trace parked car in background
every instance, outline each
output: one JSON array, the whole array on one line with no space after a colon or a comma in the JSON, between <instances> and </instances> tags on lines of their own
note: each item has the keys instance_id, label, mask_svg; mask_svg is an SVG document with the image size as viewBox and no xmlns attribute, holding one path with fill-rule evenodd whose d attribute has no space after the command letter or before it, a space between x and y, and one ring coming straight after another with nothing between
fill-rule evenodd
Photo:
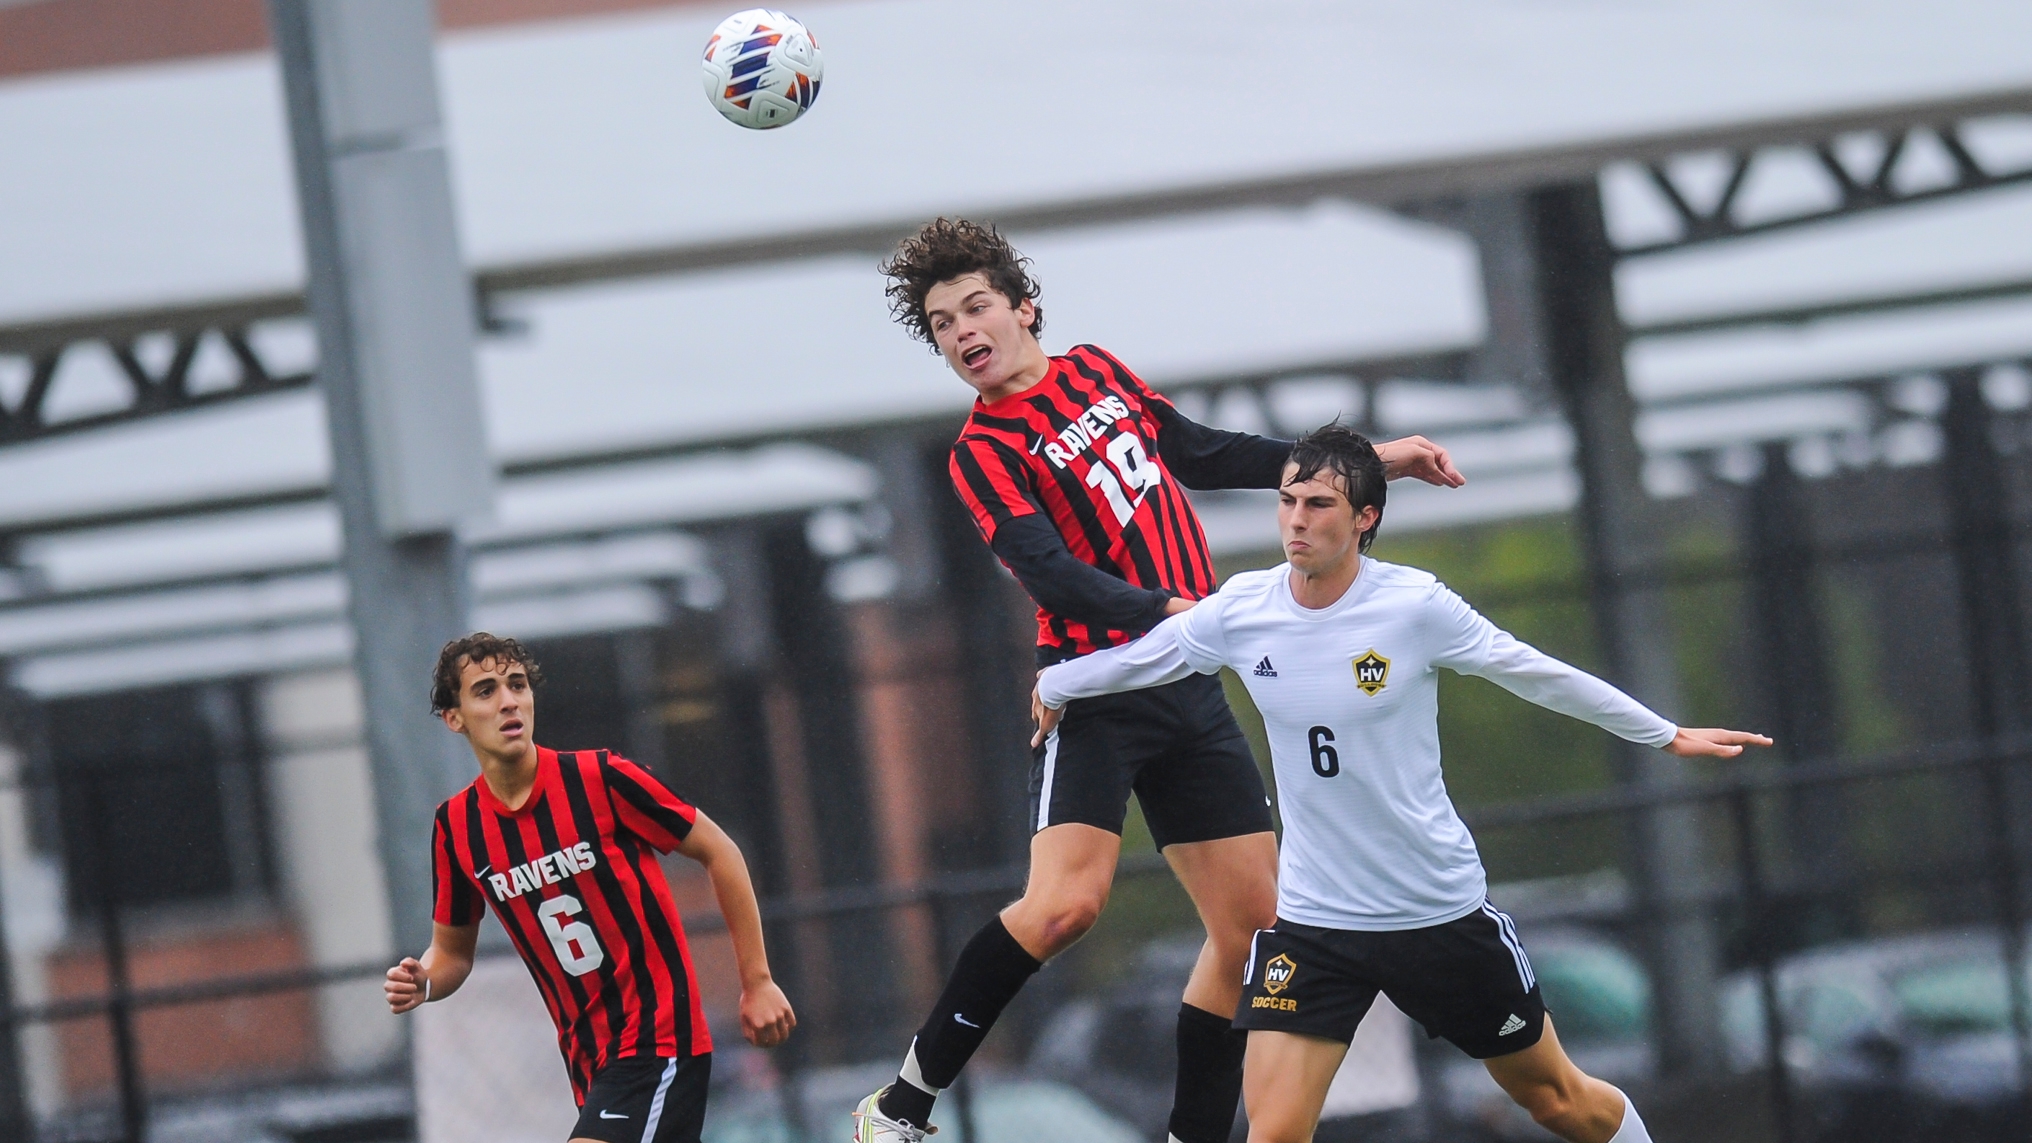
<instances>
[{"instance_id":1,"label":"parked car in background","mask_svg":"<svg viewBox=\"0 0 2032 1143\"><path fill-rule=\"evenodd\" d=\"M1791 1081L1801 1098L1803 1124L1812 1138L1870 1143L1947 1138L1980 1141L2024 1136L2011 1015L2011 996L2000 939L1989 933L1936 933L1847 943L1789 957L1776 967L1776 993L1785 1031L1782 1050ZM1747 1072L1769 1066L1762 994L1755 970L1732 974L1722 989L1724 1025L1732 1067Z\"/></svg>"}]
</instances>

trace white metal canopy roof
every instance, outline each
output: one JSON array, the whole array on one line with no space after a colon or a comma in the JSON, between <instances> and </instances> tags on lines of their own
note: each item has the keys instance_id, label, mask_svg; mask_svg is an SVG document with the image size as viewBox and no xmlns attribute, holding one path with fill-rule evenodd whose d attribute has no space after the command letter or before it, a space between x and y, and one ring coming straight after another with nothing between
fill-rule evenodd
<instances>
[{"instance_id":1,"label":"white metal canopy roof","mask_svg":"<svg viewBox=\"0 0 2032 1143\"><path fill-rule=\"evenodd\" d=\"M787 131L748 133L724 124L701 99L693 61L714 16L694 8L453 34L439 56L460 212L469 257L477 265L866 222L1311 173L1464 172L1518 154L1597 148L1778 120L1836 116L1889 106L2032 92L2032 9L2014 0L1856 0L1833 9L1815 0L1667 0L1634 8L1577 0L1490 0L1131 3L868 0L825 5L807 14L829 53L826 93L813 114ZM273 59L246 56L0 83L0 154L33 159L0 163L0 265L0 321L295 289L302 273Z\"/></svg>"},{"instance_id":2,"label":"white metal canopy roof","mask_svg":"<svg viewBox=\"0 0 2032 1143\"><path fill-rule=\"evenodd\" d=\"M1161 387L1210 377L1468 349L1482 337L1481 286L1471 246L1457 234L1345 201L1345 194L1511 172L1569 152L1577 174L1645 139L1726 136L1743 125L2005 93L1996 105L2032 106L2031 8L1972 0L1933 6L1679 0L1629 12L1574 0L1225 4L1001 6L887 0L812 9L832 70L819 111L790 130L756 136L724 125L698 97L690 61L711 19L687 10L460 34L440 48L462 221L470 259L488 265L1137 193L1327 172L1341 199L1016 234L1044 278L1048 346L1102 342ZM837 255L518 295L508 307L530 330L480 346L492 448L506 462L963 412L970 393L888 321L870 258ZM0 84L0 153L38 161L0 164L0 265L0 320L297 289L301 266L273 65L261 56ZM329 508L303 506L25 541L21 561L60 593L242 574L284 578L11 609L0 616L0 648L17 683L48 695L160 681L167 661L215 674L341 661L348 653ZM1768 392L1770 387L2032 354L2032 302L1994 299L1896 314L1639 339L1628 357L1655 494L1690 491L1685 454L1763 439L1799 441L1809 466L1923 463L1938 453L1926 377L1915 378L1893 421L1857 391ZM485 617L527 632L605 629L661 621L649 580L697 574L701 558L683 533L583 540L741 513L763 496L808 507L865 500L877 491L870 465L820 449L801 446L510 480L486 543L520 545L478 565ZM2032 192L2012 188L1625 262L1617 273L1622 312L1636 325L2032 276ZM53 518L322 487L330 463L316 394L301 391L0 451L0 530ZM1391 500L1394 530L1564 509L1575 500L1571 434L1503 390L1318 379L1274 386L1266 409L1228 393L1188 400L1195 415L1232 427L1291 432L1367 401L1383 429L1439 435L1475 480L1463 492L1405 489ZM1202 503L1210 539L1223 551L1265 547L1269 510L1238 495ZM54 411L88 410L125 383L89 346L65 357ZM1602 179L1613 231L1642 242L1662 225L1636 174L1614 167ZM1759 166L1744 209L1821 193L1782 163ZM1988 156L2032 162L2032 131L2021 119L1968 140ZM272 350L307 367L315 357L301 321L257 328ZM1993 377L2001 408L2032 400L2032 378L2006 370ZM26 376L0 356L0 395L13 399ZM1896 177L1933 178L1915 150ZM568 571L540 584L514 578L553 564ZM212 615L242 615L245 630L215 630Z\"/></svg>"}]
</instances>

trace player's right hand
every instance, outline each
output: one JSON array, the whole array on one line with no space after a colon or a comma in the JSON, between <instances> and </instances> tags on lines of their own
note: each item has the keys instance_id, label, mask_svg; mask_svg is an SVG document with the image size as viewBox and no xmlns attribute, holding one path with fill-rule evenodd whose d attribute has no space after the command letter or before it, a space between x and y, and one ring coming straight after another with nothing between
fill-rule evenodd
<instances>
[{"instance_id":1,"label":"player's right hand","mask_svg":"<svg viewBox=\"0 0 2032 1143\"><path fill-rule=\"evenodd\" d=\"M1666 751L1679 757L1733 757L1741 754L1746 746L1752 745L1765 747L1772 746L1772 738L1759 734L1723 729L1702 728L1696 729L1680 728L1673 741L1663 746Z\"/></svg>"},{"instance_id":2,"label":"player's right hand","mask_svg":"<svg viewBox=\"0 0 2032 1143\"><path fill-rule=\"evenodd\" d=\"M387 971L384 992L392 1012L399 1015L418 1007L424 1000L425 993L424 989L425 973L420 963L415 957L408 957Z\"/></svg>"},{"instance_id":3,"label":"player's right hand","mask_svg":"<svg viewBox=\"0 0 2032 1143\"><path fill-rule=\"evenodd\" d=\"M1037 728L1031 740L1031 747L1036 748L1041 746L1050 733L1055 729L1064 716L1064 708L1054 709L1043 704L1039 687L1034 684L1032 698L1032 716Z\"/></svg>"}]
</instances>

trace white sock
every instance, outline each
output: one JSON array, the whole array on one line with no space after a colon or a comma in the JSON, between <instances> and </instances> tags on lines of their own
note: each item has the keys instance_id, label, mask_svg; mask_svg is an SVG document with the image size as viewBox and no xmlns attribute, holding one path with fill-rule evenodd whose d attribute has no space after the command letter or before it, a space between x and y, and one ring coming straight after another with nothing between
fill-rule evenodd
<instances>
[{"instance_id":1,"label":"white sock","mask_svg":"<svg viewBox=\"0 0 2032 1143\"><path fill-rule=\"evenodd\" d=\"M929 1095L936 1096L944 1090L928 1084L923 1078L915 1052L916 1040L914 1036L899 1073L901 1079ZM1647 1136L1644 1143L1649 1143Z\"/></svg>"},{"instance_id":2,"label":"white sock","mask_svg":"<svg viewBox=\"0 0 2032 1143\"><path fill-rule=\"evenodd\" d=\"M1652 1143L1645 1125L1627 1094L1623 1095L1625 1105L1622 1123L1609 1143Z\"/></svg>"}]
</instances>

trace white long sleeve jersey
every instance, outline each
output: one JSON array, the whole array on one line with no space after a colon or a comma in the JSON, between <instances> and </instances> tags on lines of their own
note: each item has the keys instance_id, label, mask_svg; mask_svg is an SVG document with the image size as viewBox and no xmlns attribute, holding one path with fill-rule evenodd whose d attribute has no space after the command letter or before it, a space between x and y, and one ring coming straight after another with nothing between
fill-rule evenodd
<instances>
[{"instance_id":1,"label":"white long sleeve jersey","mask_svg":"<svg viewBox=\"0 0 2032 1143\"><path fill-rule=\"evenodd\" d=\"M1237 670L1265 720L1283 823L1277 913L1290 921L1337 929L1400 930L1443 924L1476 910L1486 896L1486 877L1472 836L1456 812L1443 783L1437 722L1438 668L1485 677L1527 700L1650 746L1672 741L1678 728L1611 685L1528 646L1500 630L1427 572L1364 558L1355 583L1339 601L1317 611L1300 606L1290 591L1290 565L1235 575L1214 595L1136 641L1051 667L1038 682L1047 705L1161 684L1228 666Z\"/></svg>"}]
</instances>

